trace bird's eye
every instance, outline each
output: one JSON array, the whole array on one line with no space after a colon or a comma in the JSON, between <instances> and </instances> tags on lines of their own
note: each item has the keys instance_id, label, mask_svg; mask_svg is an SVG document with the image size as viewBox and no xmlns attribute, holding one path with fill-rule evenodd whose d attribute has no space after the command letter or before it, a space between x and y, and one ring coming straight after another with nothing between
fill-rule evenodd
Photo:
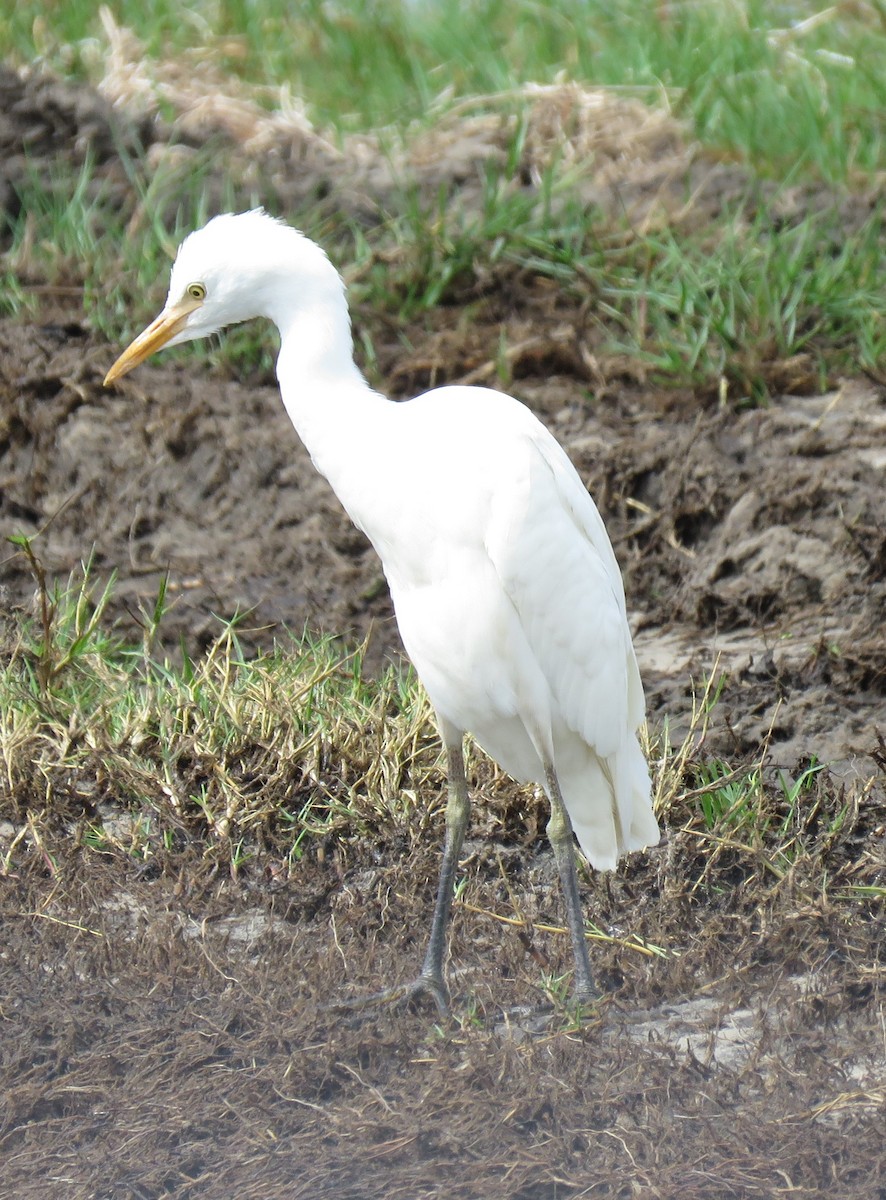
<instances>
[{"instance_id":1,"label":"bird's eye","mask_svg":"<svg viewBox=\"0 0 886 1200\"><path fill-rule=\"evenodd\" d=\"M206 286L202 283L192 283L187 288L187 294L192 300L201 301L206 297Z\"/></svg>"}]
</instances>

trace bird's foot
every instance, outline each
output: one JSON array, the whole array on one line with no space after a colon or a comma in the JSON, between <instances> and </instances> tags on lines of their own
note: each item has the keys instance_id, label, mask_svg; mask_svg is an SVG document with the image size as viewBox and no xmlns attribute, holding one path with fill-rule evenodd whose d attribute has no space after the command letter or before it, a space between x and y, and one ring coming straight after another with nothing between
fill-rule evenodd
<instances>
[{"instance_id":1,"label":"bird's foot","mask_svg":"<svg viewBox=\"0 0 886 1200\"><path fill-rule=\"evenodd\" d=\"M404 1007L423 997L431 997L441 1018L450 1017L450 1008L447 990L443 980L429 975L421 974L416 978L409 982L391 987L366 996L333 1002L329 1007L339 1011L355 1011L387 1005Z\"/></svg>"},{"instance_id":2,"label":"bird's foot","mask_svg":"<svg viewBox=\"0 0 886 1200\"><path fill-rule=\"evenodd\" d=\"M592 984L582 986L576 985L573 987L571 999L572 1005L577 1008L590 1008L598 1005L604 995Z\"/></svg>"}]
</instances>

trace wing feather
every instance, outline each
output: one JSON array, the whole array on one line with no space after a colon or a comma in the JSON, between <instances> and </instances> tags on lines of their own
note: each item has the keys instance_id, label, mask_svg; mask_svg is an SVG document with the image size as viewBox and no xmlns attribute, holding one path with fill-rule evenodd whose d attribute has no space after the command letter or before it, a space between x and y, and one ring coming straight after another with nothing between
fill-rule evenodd
<instances>
[{"instance_id":1,"label":"wing feather","mask_svg":"<svg viewBox=\"0 0 886 1200\"><path fill-rule=\"evenodd\" d=\"M546 678L562 720L604 758L615 754L643 721L645 704L628 624L620 570L602 520L567 455L538 421L524 426L518 452L509 457L520 484L495 489L485 547L516 610L532 650Z\"/></svg>"}]
</instances>

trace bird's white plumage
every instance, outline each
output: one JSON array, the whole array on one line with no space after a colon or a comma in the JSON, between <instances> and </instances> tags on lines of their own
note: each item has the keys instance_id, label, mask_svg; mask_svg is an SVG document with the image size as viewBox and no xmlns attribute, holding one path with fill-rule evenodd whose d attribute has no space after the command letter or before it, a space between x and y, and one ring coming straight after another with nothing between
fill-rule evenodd
<instances>
[{"instance_id":1,"label":"bird's white plumage","mask_svg":"<svg viewBox=\"0 0 886 1200\"><path fill-rule=\"evenodd\" d=\"M631 641L620 572L601 518L565 452L525 405L483 388L444 387L397 405L371 391L353 363L349 320L342 282L321 249L296 231L258 212L219 217L186 239L173 266L167 311L195 280L205 286L205 301L170 341L183 341L254 316L270 317L282 334L277 373L285 406L310 453L356 524L368 535L383 562L404 643L446 730L467 731L516 778L545 784L545 762L553 763L577 839L593 866L612 868L619 854L657 841L648 770L636 736L644 717L643 692Z\"/></svg>"},{"instance_id":2,"label":"bird's white plumage","mask_svg":"<svg viewBox=\"0 0 886 1200\"><path fill-rule=\"evenodd\" d=\"M405 646L438 712L456 728L471 731L485 750L516 778L544 783L544 757L554 760L572 823L586 856L596 867L613 868L619 853L649 844L659 836L650 806L648 772L635 734L644 717L643 694L628 627L620 573L600 516L563 450L530 411L514 400L485 389L450 386L390 408L390 428L376 466L393 473L401 489L395 510L353 512L382 557Z\"/></svg>"}]
</instances>

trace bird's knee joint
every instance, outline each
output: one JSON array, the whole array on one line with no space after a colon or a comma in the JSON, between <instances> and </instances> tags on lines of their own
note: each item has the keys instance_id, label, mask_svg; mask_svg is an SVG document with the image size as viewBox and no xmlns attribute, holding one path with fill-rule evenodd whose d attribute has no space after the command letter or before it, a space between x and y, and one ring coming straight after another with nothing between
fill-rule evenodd
<instances>
[{"instance_id":1,"label":"bird's knee joint","mask_svg":"<svg viewBox=\"0 0 886 1200\"><path fill-rule=\"evenodd\" d=\"M559 806L553 804L550 818L547 825L547 836L552 845L571 843L572 837L572 831L571 826L565 814L559 810Z\"/></svg>"}]
</instances>

